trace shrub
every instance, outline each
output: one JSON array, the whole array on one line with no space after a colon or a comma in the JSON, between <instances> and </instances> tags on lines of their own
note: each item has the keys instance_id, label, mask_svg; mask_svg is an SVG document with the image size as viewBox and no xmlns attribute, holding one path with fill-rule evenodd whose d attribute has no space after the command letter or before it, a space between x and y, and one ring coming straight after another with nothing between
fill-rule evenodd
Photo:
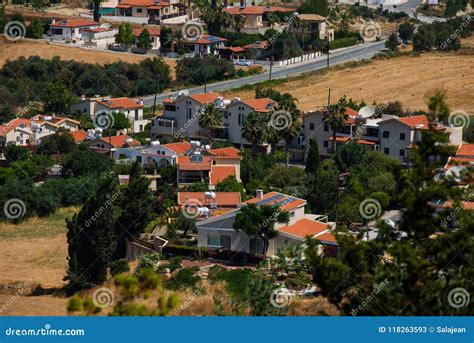
<instances>
[{"instance_id":1,"label":"shrub","mask_svg":"<svg viewBox=\"0 0 474 343\"><path fill-rule=\"evenodd\" d=\"M173 272L178 269L182 267L181 262L182 262L182 258L180 256L176 256L176 257L171 258L168 263L161 264L158 268L157 270L163 270L167 268L170 269L170 272Z\"/></svg>"},{"instance_id":2,"label":"shrub","mask_svg":"<svg viewBox=\"0 0 474 343\"><path fill-rule=\"evenodd\" d=\"M140 271L143 269L151 269L155 270L157 269L157 265L161 257L159 253L152 253L140 257L138 263L137 267L135 271L135 275L139 275Z\"/></svg>"},{"instance_id":3,"label":"shrub","mask_svg":"<svg viewBox=\"0 0 474 343\"><path fill-rule=\"evenodd\" d=\"M356 45L359 39L358 37L346 37L348 38L344 38L336 39L330 42L330 48L333 49L337 49L351 46Z\"/></svg>"},{"instance_id":4,"label":"shrub","mask_svg":"<svg viewBox=\"0 0 474 343\"><path fill-rule=\"evenodd\" d=\"M197 285L200 280L199 276L195 275L199 269L198 267L192 267L190 268L184 268L178 271L174 277L169 280L165 282L165 288L171 290L181 290L189 288L195 289Z\"/></svg>"},{"instance_id":5,"label":"shrub","mask_svg":"<svg viewBox=\"0 0 474 343\"><path fill-rule=\"evenodd\" d=\"M110 263L109 268L110 266L110 271L112 276L115 276L119 274L125 273L130 271L130 268L127 260L125 259L120 259Z\"/></svg>"}]
</instances>

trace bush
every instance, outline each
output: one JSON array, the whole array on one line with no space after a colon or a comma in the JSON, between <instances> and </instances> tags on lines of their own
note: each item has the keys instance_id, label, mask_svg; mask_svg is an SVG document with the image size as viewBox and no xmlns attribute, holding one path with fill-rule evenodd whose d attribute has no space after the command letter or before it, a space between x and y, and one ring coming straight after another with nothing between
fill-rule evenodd
<instances>
[{"instance_id":1,"label":"bush","mask_svg":"<svg viewBox=\"0 0 474 343\"><path fill-rule=\"evenodd\" d=\"M210 82L223 80L234 77L236 71L234 66L231 61L216 58L211 56L205 58L197 57L190 58L183 58L177 62L176 71L176 79L181 82L188 84L195 84L199 85L205 82Z\"/></svg>"},{"instance_id":2,"label":"bush","mask_svg":"<svg viewBox=\"0 0 474 343\"><path fill-rule=\"evenodd\" d=\"M128 261L125 259L121 259L111 262L109 266L111 275L114 276L118 275L119 274L125 273L130 271L130 267Z\"/></svg>"},{"instance_id":3,"label":"bush","mask_svg":"<svg viewBox=\"0 0 474 343\"><path fill-rule=\"evenodd\" d=\"M346 37L348 38L344 38L336 39L330 42L330 49L337 49L351 46L356 45L359 39L358 37Z\"/></svg>"},{"instance_id":4,"label":"bush","mask_svg":"<svg viewBox=\"0 0 474 343\"><path fill-rule=\"evenodd\" d=\"M182 263L182 259L180 256L176 256L176 257L171 258L168 263L162 264L159 266L157 270L161 270L160 271L168 268L171 271L169 272L173 272L178 269L182 267L181 261Z\"/></svg>"},{"instance_id":5,"label":"bush","mask_svg":"<svg viewBox=\"0 0 474 343\"><path fill-rule=\"evenodd\" d=\"M151 269L156 271L157 270L158 262L160 261L160 257L161 257L159 253L151 253L140 257L138 263L137 267L135 271L135 275L139 275L140 271L144 269Z\"/></svg>"},{"instance_id":6,"label":"bush","mask_svg":"<svg viewBox=\"0 0 474 343\"><path fill-rule=\"evenodd\" d=\"M208 279L213 282L222 281L226 282L226 289L229 294L233 297L239 299L245 299L248 291L248 286L254 273L249 269L239 269L227 270L220 266L215 266L210 269Z\"/></svg>"},{"instance_id":7,"label":"bush","mask_svg":"<svg viewBox=\"0 0 474 343\"><path fill-rule=\"evenodd\" d=\"M190 288L195 290L197 285L200 280L201 280L199 276L195 275L199 270L199 267L193 267L189 268L184 268L178 271L176 275L169 280L165 282L165 288L169 290L181 290Z\"/></svg>"}]
</instances>

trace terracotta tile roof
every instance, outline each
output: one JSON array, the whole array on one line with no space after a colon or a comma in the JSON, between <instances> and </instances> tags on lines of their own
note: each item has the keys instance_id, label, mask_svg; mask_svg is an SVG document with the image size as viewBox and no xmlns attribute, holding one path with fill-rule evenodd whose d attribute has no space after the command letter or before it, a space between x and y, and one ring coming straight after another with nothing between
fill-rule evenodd
<instances>
[{"instance_id":1,"label":"terracotta tile roof","mask_svg":"<svg viewBox=\"0 0 474 343\"><path fill-rule=\"evenodd\" d=\"M364 145L373 145L377 144L377 141L373 141L360 139L360 140L355 141L359 144Z\"/></svg>"},{"instance_id":2,"label":"terracotta tile roof","mask_svg":"<svg viewBox=\"0 0 474 343\"><path fill-rule=\"evenodd\" d=\"M350 140L352 138L348 137L340 137L336 136L336 142L346 142ZM334 140L332 136L328 138L328 141L332 141Z\"/></svg>"},{"instance_id":3,"label":"terracotta tile roof","mask_svg":"<svg viewBox=\"0 0 474 343\"><path fill-rule=\"evenodd\" d=\"M220 47L219 50L228 50L234 52L242 52L246 50L242 47L238 46L239 47Z\"/></svg>"},{"instance_id":4,"label":"terracotta tile roof","mask_svg":"<svg viewBox=\"0 0 474 343\"><path fill-rule=\"evenodd\" d=\"M461 203L464 210L468 210L473 211L474 209L474 202L470 201L462 201ZM452 208L453 206L453 205L452 201L448 200L443 205L444 208Z\"/></svg>"},{"instance_id":5,"label":"terracotta tile roof","mask_svg":"<svg viewBox=\"0 0 474 343\"><path fill-rule=\"evenodd\" d=\"M358 111L355 110L351 108L347 107L346 106L345 112L347 115L352 116L357 116L359 115Z\"/></svg>"},{"instance_id":6,"label":"terracotta tile roof","mask_svg":"<svg viewBox=\"0 0 474 343\"><path fill-rule=\"evenodd\" d=\"M210 171L211 169L211 160L209 156L203 156L203 162L191 162L191 156L178 156L177 160L178 168L179 170L194 171Z\"/></svg>"},{"instance_id":7,"label":"terracotta tile roof","mask_svg":"<svg viewBox=\"0 0 474 343\"><path fill-rule=\"evenodd\" d=\"M114 8L119 8L128 9L132 7L132 5L123 4L119 4Z\"/></svg>"},{"instance_id":8,"label":"terracotta tile roof","mask_svg":"<svg viewBox=\"0 0 474 343\"><path fill-rule=\"evenodd\" d=\"M429 123L427 116L423 115L416 115L418 116L404 117L398 118L398 122L399 121L411 127L411 128L415 128L420 125L422 126L430 124Z\"/></svg>"},{"instance_id":9,"label":"terracotta tile roof","mask_svg":"<svg viewBox=\"0 0 474 343\"><path fill-rule=\"evenodd\" d=\"M219 95L216 93L200 93L202 94L197 94L189 95L189 97L202 104L205 104L213 102Z\"/></svg>"},{"instance_id":10,"label":"terracotta tile roof","mask_svg":"<svg viewBox=\"0 0 474 343\"><path fill-rule=\"evenodd\" d=\"M474 157L474 144L466 144L466 143L460 145L456 153L456 156L459 157Z\"/></svg>"},{"instance_id":11,"label":"terracotta tile roof","mask_svg":"<svg viewBox=\"0 0 474 343\"><path fill-rule=\"evenodd\" d=\"M126 135L121 135L117 136L103 137L99 139L107 143L110 143L114 148L123 147L125 144L127 139L132 138ZM140 142L134 139L133 140L132 145L138 145L141 143Z\"/></svg>"},{"instance_id":12,"label":"terracotta tile roof","mask_svg":"<svg viewBox=\"0 0 474 343\"><path fill-rule=\"evenodd\" d=\"M53 23L55 24L50 24L50 27L62 27L71 28L76 27L93 26L97 26L101 25L97 22L91 20L83 19L66 19L68 20L63 20Z\"/></svg>"},{"instance_id":13,"label":"terracotta tile roof","mask_svg":"<svg viewBox=\"0 0 474 343\"><path fill-rule=\"evenodd\" d=\"M253 198L244 202L247 204L257 204L262 201L265 201L265 205L278 205L282 211L283 210L289 211L306 204L306 200L294 197L277 192L271 192L264 194L263 199ZM271 197L273 200L268 201ZM286 203L281 203L284 201Z\"/></svg>"},{"instance_id":14,"label":"terracotta tile roof","mask_svg":"<svg viewBox=\"0 0 474 343\"><path fill-rule=\"evenodd\" d=\"M226 147L224 148L211 149L207 151L214 156L219 157L238 158L240 158L240 151L237 149L233 147Z\"/></svg>"},{"instance_id":15,"label":"terracotta tile roof","mask_svg":"<svg viewBox=\"0 0 474 343\"><path fill-rule=\"evenodd\" d=\"M262 99L257 99L243 100L241 101L258 112L268 112L272 111L270 106L274 104L273 100L269 98L260 98Z\"/></svg>"},{"instance_id":16,"label":"terracotta tile roof","mask_svg":"<svg viewBox=\"0 0 474 343\"><path fill-rule=\"evenodd\" d=\"M191 144L189 142L185 141L182 142L170 143L162 145L173 151L178 155L182 155L191 148Z\"/></svg>"},{"instance_id":17,"label":"terracotta tile roof","mask_svg":"<svg viewBox=\"0 0 474 343\"><path fill-rule=\"evenodd\" d=\"M0 126L0 136L4 136L5 135L16 128L22 125L28 128L31 124L32 120L24 118L16 118L5 124L1 125Z\"/></svg>"},{"instance_id":18,"label":"terracotta tile roof","mask_svg":"<svg viewBox=\"0 0 474 343\"><path fill-rule=\"evenodd\" d=\"M210 184L212 185L216 185L220 182L221 182L225 179L230 176L236 176L236 171L235 166L231 165L232 166L222 165L212 165L211 171L210 174Z\"/></svg>"},{"instance_id":19,"label":"terracotta tile roof","mask_svg":"<svg viewBox=\"0 0 474 343\"><path fill-rule=\"evenodd\" d=\"M264 50L268 48L268 43L265 39L264 41L257 41L251 44L250 44L243 46L243 48L248 49L259 49Z\"/></svg>"},{"instance_id":20,"label":"terracotta tile roof","mask_svg":"<svg viewBox=\"0 0 474 343\"><path fill-rule=\"evenodd\" d=\"M314 221L316 220L305 219L297 220L294 224L281 227L277 229L280 232L284 233L304 239L308 236L312 237L319 234L323 233L329 229L329 225L325 223Z\"/></svg>"},{"instance_id":21,"label":"terracotta tile roof","mask_svg":"<svg viewBox=\"0 0 474 343\"><path fill-rule=\"evenodd\" d=\"M326 232L316 236L315 239L324 242L337 243L336 237L331 233L330 232Z\"/></svg>"},{"instance_id":22,"label":"terracotta tile roof","mask_svg":"<svg viewBox=\"0 0 474 343\"><path fill-rule=\"evenodd\" d=\"M204 206L209 206L207 205L211 203L215 203L219 207L236 207L240 204L241 200L241 196L239 192L215 192L216 197L213 199L206 198L205 193L203 192L178 192L178 204L181 205L186 202L187 199L192 199L197 201Z\"/></svg>"},{"instance_id":23,"label":"terracotta tile roof","mask_svg":"<svg viewBox=\"0 0 474 343\"><path fill-rule=\"evenodd\" d=\"M210 44L215 44L227 41L227 39L215 36L209 35L200 35L197 39L193 40L188 40L187 43L196 44L201 44L205 45Z\"/></svg>"},{"instance_id":24,"label":"terracotta tile roof","mask_svg":"<svg viewBox=\"0 0 474 343\"><path fill-rule=\"evenodd\" d=\"M474 162L474 157L460 157L456 156L454 157L449 157L446 167L449 167L459 165L473 164Z\"/></svg>"},{"instance_id":25,"label":"terracotta tile roof","mask_svg":"<svg viewBox=\"0 0 474 343\"><path fill-rule=\"evenodd\" d=\"M230 7L225 9L224 11L229 13L233 15L260 15L264 13L283 12L287 13L290 12L294 12L294 9L278 6L247 6L242 8L239 6L233 6L235 7Z\"/></svg>"},{"instance_id":26,"label":"terracotta tile roof","mask_svg":"<svg viewBox=\"0 0 474 343\"><path fill-rule=\"evenodd\" d=\"M72 136L74 139L76 143L81 143L87 136L87 132L86 132L82 130L79 130L75 131L71 131L67 133Z\"/></svg>"},{"instance_id":27,"label":"terracotta tile roof","mask_svg":"<svg viewBox=\"0 0 474 343\"><path fill-rule=\"evenodd\" d=\"M152 36L160 36L160 29L159 27L147 26L146 27L136 28L133 29L133 34L135 37L139 37L142 32L145 28L149 31L151 37Z\"/></svg>"},{"instance_id":28,"label":"terracotta tile roof","mask_svg":"<svg viewBox=\"0 0 474 343\"><path fill-rule=\"evenodd\" d=\"M34 121L43 121L56 124L59 124L65 121L67 121L75 123L79 125L81 123L78 121L67 117L55 116L41 115L37 115L31 119ZM49 117L50 117L50 119L46 119Z\"/></svg>"},{"instance_id":29,"label":"terracotta tile roof","mask_svg":"<svg viewBox=\"0 0 474 343\"><path fill-rule=\"evenodd\" d=\"M125 5L135 6L146 7L152 6L156 4L154 0L122 0L118 5L118 6Z\"/></svg>"},{"instance_id":30,"label":"terracotta tile roof","mask_svg":"<svg viewBox=\"0 0 474 343\"><path fill-rule=\"evenodd\" d=\"M326 19L326 17L315 14L298 14L298 18L303 21L325 21Z\"/></svg>"},{"instance_id":31,"label":"terracotta tile roof","mask_svg":"<svg viewBox=\"0 0 474 343\"><path fill-rule=\"evenodd\" d=\"M123 98L111 98L105 101L99 100L97 102L107 107L112 109L117 108L143 108L144 106L138 103L138 100L131 99L126 97L121 97Z\"/></svg>"}]
</instances>

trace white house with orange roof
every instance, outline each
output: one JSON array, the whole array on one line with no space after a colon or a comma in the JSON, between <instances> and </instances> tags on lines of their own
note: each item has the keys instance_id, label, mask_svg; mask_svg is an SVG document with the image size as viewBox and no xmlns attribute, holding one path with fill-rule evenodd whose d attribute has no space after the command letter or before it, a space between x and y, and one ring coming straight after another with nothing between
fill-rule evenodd
<instances>
[{"instance_id":1,"label":"white house with orange roof","mask_svg":"<svg viewBox=\"0 0 474 343\"><path fill-rule=\"evenodd\" d=\"M77 111L88 114L93 121L98 115L117 112L123 113L128 118L131 123L131 132L142 132L150 120L143 119L143 109L144 107L142 99L134 99L126 97L115 98L109 97L95 97L87 98L83 95L80 100L75 104L71 106L71 111Z\"/></svg>"},{"instance_id":2,"label":"white house with orange roof","mask_svg":"<svg viewBox=\"0 0 474 343\"><path fill-rule=\"evenodd\" d=\"M161 45L160 40L160 27L155 25L146 25L148 26L143 26L138 28L134 28L133 30L133 34L135 38L136 42L137 42L140 36L144 29L147 29L150 35L151 41L152 41L152 45L151 50L159 50Z\"/></svg>"},{"instance_id":3,"label":"white house with orange roof","mask_svg":"<svg viewBox=\"0 0 474 343\"><path fill-rule=\"evenodd\" d=\"M332 232L332 225L325 221L327 217L314 215L305 214L304 208L306 204L306 200L276 192L272 192L265 194L261 191L257 191L257 196L247 201L241 205L252 204L259 206L269 205L276 206L282 211L288 211L290 219L289 224L275 224L275 228L278 232L278 236L270 241L269 247L266 256L274 256L280 248L294 244L304 244L304 240L309 236L319 241L327 249L334 253L337 249L337 242L335 237ZM263 254L263 241L258 237L249 237L245 232L237 231L233 228L236 216L240 209L222 215L214 216L197 222L198 240L198 246L218 249L257 254Z\"/></svg>"},{"instance_id":4,"label":"white house with orange roof","mask_svg":"<svg viewBox=\"0 0 474 343\"><path fill-rule=\"evenodd\" d=\"M286 26L284 20L282 24L276 23L272 17L277 13L286 14L287 19L287 23L291 14L295 12L295 10L290 8L278 6L246 6L244 0L239 6L228 7L224 11L234 16L241 15L244 19L244 24L241 32L252 34L264 34L266 30L272 28L278 31L282 31Z\"/></svg>"},{"instance_id":5,"label":"white house with orange roof","mask_svg":"<svg viewBox=\"0 0 474 343\"><path fill-rule=\"evenodd\" d=\"M98 152L105 153L110 153L112 157L114 153L118 149L124 147L130 147L139 145L139 141L136 140L126 135L120 135L116 136L107 136L94 139L88 142L89 147L94 150Z\"/></svg>"},{"instance_id":6,"label":"white house with orange roof","mask_svg":"<svg viewBox=\"0 0 474 343\"><path fill-rule=\"evenodd\" d=\"M177 0L164 1L158 0L119 0L119 1L116 7L116 16L126 17L141 18L146 19L147 23L159 25L163 23L184 23L186 20L187 10L187 6L181 3Z\"/></svg>"},{"instance_id":7,"label":"white house with orange roof","mask_svg":"<svg viewBox=\"0 0 474 343\"><path fill-rule=\"evenodd\" d=\"M218 55L219 49L224 47L227 39L211 35L205 34L206 35L201 35L197 38L183 41L183 45L191 46L191 50L195 55L200 56L207 55L211 54Z\"/></svg>"},{"instance_id":8,"label":"white house with orange roof","mask_svg":"<svg viewBox=\"0 0 474 343\"><path fill-rule=\"evenodd\" d=\"M96 29L100 28L100 23L96 22L92 20L79 18L75 18L73 19L66 19L58 21L52 19L49 26L50 28L49 32L52 39L59 40L75 40L82 41L82 32L87 30Z\"/></svg>"},{"instance_id":9,"label":"white house with orange roof","mask_svg":"<svg viewBox=\"0 0 474 343\"><path fill-rule=\"evenodd\" d=\"M454 177L455 180L460 184L470 184L474 176L474 172L469 172L469 168L474 168L474 144L463 143L459 146L455 155L449 157L447 162L444 168L445 171L445 175Z\"/></svg>"},{"instance_id":10,"label":"white house with orange roof","mask_svg":"<svg viewBox=\"0 0 474 343\"><path fill-rule=\"evenodd\" d=\"M208 192L178 192L177 195L178 205L186 211L186 207L196 208L197 207L206 208L205 213L210 216L223 214L236 209L241 205L241 194L238 192L214 192L210 191Z\"/></svg>"}]
</instances>

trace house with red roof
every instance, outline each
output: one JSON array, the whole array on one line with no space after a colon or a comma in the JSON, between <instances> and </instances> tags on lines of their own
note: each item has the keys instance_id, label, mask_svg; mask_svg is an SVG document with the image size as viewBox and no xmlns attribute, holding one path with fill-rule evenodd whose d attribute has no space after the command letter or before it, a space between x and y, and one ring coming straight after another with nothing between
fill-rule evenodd
<instances>
[{"instance_id":1,"label":"house with red roof","mask_svg":"<svg viewBox=\"0 0 474 343\"><path fill-rule=\"evenodd\" d=\"M219 215L237 209L241 203L241 194L238 192L214 192L211 191L207 192L177 192L178 205L182 208L186 209L186 206L198 206L206 209L204 212L210 215Z\"/></svg>"},{"instance_id":2,"label":"house with red roof","mask_svg":"<svg viewBox=\"0 0 474 343\"><path fill-rule=\"evenodd\" d=\"M311 237L319 241L323 247L334 252L337 248L337 242L336 238L332 232L333 225L327 221L325 216L321 216L306 214L304 209L306 204L306 200L277 192L264 193L258 189L256 197L243 203L240 207L250 204L254 204L257 206L277 206L280 211L288 211L290 219L288 224L275 224L275 228L278 233L277 237L271 240L266 255L271 256L275 255L280 248L295 244L303 244L306 237ZM197 221L198 241L198 246L216 249L257 254L263 254L263 241L258 237L249 237L246 233L234 230L233 225L236 216L240 209L241 208L219 215L215 215L205 219Z\"/></svg>"},{"instance_id":3,"label":"house with red roof","mask_svg":"<svg viewBox=\"0 0 474 343\"><path fill-rule=\"evenodd\" d=\"M129 120L131 124L130 132L142 132L147 124L151 121L143 118L143 109L144 107L142 99L134 99L126 97L114 98L109 96L101 97L95 97L87 98L83 95L78 102L71 106L71 111L77 111L88 114L93 122L98 116L103 115L112 114L115 112L123 113Z\"/></svg>"},{"instance_id":4,"label":"house with red roof","mask_svg":"<svg viewBox=\"0 0 474 343\"><path fill-rule=\"evenodd\" d=\"M183 45L189 46L191 51L198 56L202 56L211 54L218 55L219 49L223 48L227 39L207 34L202 34L200 36L183 41Z\"/></svg>"},{"instance_id":5,"label":"house with red roof","mask_svg":"<svg viewBox=\"0 0 474 343\"><path fill-rule=\"evenodd\" d=\"M89 19L77 18L71 18L58 21L52 19L49 26L50 30L49 31L52 38L58 40L82 40L82 32L88 30L93 29L97 29L100 27L100 23L94 21Z\"/></svg>"},{"instance_id":6,"label":"house with red roof","mask_svg":"<svg viewBox=\"0 0 474 343\"><path fill-rule=\"evenodd\" d=\"M120 135L116 136L107 136L94 139L88 142L89 147L95 151L105 153L109 153L113 154L118 149L124 147L129 147L136 146L140 144L140 142L126 135Z\"/></svg>"},{"instance_id":7,"label":"house with red roof","mask_svg":"<svg viewBox=\"0 0 474 343\"><path fill-rule=\"evenodd\" d=\"M137 44L139 38L141 34L145 28L149 32L152 44L151 50L159 50L161 45L160 40L160 27L155 25L148 25L137 28L133 28L133 34Z\"/></svg>"},{"instance_id":8,"label":"house with red roof","mask_svg":"<svg viewBox=\"0 0 474 343\"><path fill-rule=\"evenodd\" d=\"M272 28L281 32L287 26L282 19L282 23L276 23L273 18L278 15L289 18L295 11L294 9L280 6L246 6L245 1L242 1L239 6L229 7L223 10L233 16L242 16L244 19L244 23L241 32L252 34L264 34L266 30Z\"/></svg>"},{"instance_id":9,"label":"house with red roof","mask_svg":"<svg viewBox=\"0 0 474 343\"><path fill-rule=\"evenodd\" d=\"M139 18L143 18L147 23L152 24L159 25L163 23L183 23L186 21L187 11L187 6L181 3L177 0L162 1L160 0L119 0L119 1L116 7L116 15L119 16Z\"/></svg>"}]
</instances>

